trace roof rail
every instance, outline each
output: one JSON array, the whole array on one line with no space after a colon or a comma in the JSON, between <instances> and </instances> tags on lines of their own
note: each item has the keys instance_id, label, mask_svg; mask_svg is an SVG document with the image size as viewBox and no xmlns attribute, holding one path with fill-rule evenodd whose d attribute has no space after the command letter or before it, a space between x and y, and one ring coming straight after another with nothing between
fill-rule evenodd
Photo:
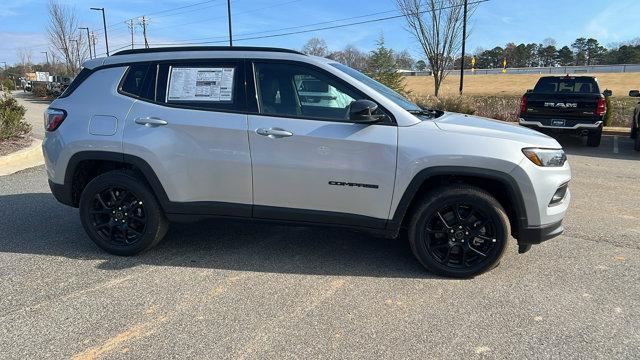
<instances>
[{"instance_id":1,"label":"roof rail","mask_svg":"<svg viewBox=\"0 0 640 360\"><path fill-rule=\"evenodd\" d=\"M131 49L119 51L113 54L112 56L137 54L184 51L252 51L275 52L290 53L304 55L303 53L293 50L281 48L269 47L236 46L178 46L174 47L159 47L151 48Z\"/></svg>"}]
</instances>

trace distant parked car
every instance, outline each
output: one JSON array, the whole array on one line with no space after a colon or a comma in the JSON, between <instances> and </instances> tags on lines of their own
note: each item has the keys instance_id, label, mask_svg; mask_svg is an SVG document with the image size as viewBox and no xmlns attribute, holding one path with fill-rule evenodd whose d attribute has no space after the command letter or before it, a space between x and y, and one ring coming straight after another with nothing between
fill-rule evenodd
<instances>
[{"instance_id":1,"label":"distant parked car","mask_svg":"<svg viewBox=\"0 0 640 360\"><path fill-rule=\"evenodd\" d=\"M634 148L636 151L640 151L640 102L635 106L634 112L632 116L631 127L631 139L635 139ZM630 97L640 97L640 90L632 90L628 93Z\"/></svg>"},{"instance_id":2,"label":"distant parked car","mask_svg":"<svg viewBox=\"0 0 640 360\"><path fill-rule=\"evenodd\" d=\"M596 147L600 145L604 120L607 110L605 96L611 96L612 92L608 90L602 93L595 77L587 76L547 76L539 79L533 90L527 92L521 99L520 116L520 125L535 129L547 133L574 133L587 136L587 146Z\"/></svg>"}]
</instances>

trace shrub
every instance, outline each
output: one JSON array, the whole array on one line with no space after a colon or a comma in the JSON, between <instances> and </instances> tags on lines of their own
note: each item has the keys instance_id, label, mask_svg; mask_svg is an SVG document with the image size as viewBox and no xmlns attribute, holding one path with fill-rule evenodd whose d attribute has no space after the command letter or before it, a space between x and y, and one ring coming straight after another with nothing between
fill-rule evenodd
<instances>
[{"instance_id":1,"label":"shrub","mask_svg":"<svg viewBox=\"0 0 640 360\"><path fill-rule=\"evenodd\" d=\"M46 86L39 84L32 87L32 92L34 96L39 97L46 97L48 94Z\"/></svg>"},{"instance_id":2,"label":"shrub","mask_svg":"<svg viewBox=\"0 0 640 360\"><path fill-rule=\"evenodd\" d=\"M607 96L606 98L605 96L606 104L606 113L604 119L604 126L610 126L613 121L614 114L613 103L611 97Z\"/></svg>"},{"instance_id":3,"label":"shrub","mask_svg":"<svg viewBox=\"0 0 640 360\"><path fill-rule=\"evenodd\" d=\"M0 97L0 140L4 140L28 134L31 130L31 125L23 121L26 110L23 106L19 105L17 101L6 92Z\"/></svg>"},{"instance_id":4,"label":"shrub","mask_svg":"<svg viewBox=\"0 0 640 360\"><path fill-rule=\"evenodd\" d=\"M4 79L2 82L3 88L7 90L15 90L15 86L12 80L10 79Z\"/></svg>"},{"instance_id":5,"label":"shrub","mask_svg":"<svg viewBox=\"0 0 640 360\"><path fill-rule=\"evenodd\" d=\"M451 112L461 113L466 114L472 115L476 112L475 108L469 98L463 97L464 96L447 97L442 96L438 97L429 97L429 96L424 99L418 99L417 103L420 107Z\"/></svg>"}]
</instances>

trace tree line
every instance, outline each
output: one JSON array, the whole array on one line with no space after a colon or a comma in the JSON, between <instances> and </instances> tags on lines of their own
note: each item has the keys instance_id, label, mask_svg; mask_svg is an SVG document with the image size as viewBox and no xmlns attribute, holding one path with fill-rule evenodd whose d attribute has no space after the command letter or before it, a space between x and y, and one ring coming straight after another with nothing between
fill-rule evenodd
<instances>
[{"instance_id":1,"label":"tree line","mask_svg":"<svg viewBox=\"0 0 640 360\"><path fill-rule=\"evenodd\" d=\"M626 43L614 44L608 48L600 44L597 39L581 37L575 40L571 45L559 47L554 39L548 38L541 43L517 44L508 42L504 47L498 46L488 50L477 49L473 55L465 56L465 68L471 68L472 56L476 59L475 69L499 68L503 66L503 60L507 61L507 67L542 67L565 66L604 65L640 63L640 37ZM454 67L460 69L460 58L457 57Z\"/></svg>"}]
</instances>

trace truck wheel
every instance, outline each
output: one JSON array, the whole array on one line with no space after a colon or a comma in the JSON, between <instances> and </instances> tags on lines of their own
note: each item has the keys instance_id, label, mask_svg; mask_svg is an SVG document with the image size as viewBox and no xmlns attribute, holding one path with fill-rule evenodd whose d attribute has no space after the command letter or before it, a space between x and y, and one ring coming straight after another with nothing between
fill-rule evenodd
<instances>
[{"instance_id":1,"label":"truck wheel","mask_svg":"<svg viewBox=\"0 0 640 360\"><path fill-rule=\"evenodd\" d=\"M589 132L587 136L587 146L592 147L599 147L601 142L602 134L602 128L597 129L599 130L589 131Z\"/></svg>"},{"instance_id":2,"label":"truck wheel","mask_svg":"<svg viewBox=\"0 0 640 360\"><path fill-rule=\"evenodd\" d=\"M478 275L496 266L504 253L510 233L510 223L505 211L498 201L488 193L478 188L467 186L453 186L437 189L424 198L413 214L409 224L408 233L410 246L415 256L427 270L445 277L467 278Z\"/></svg>"},{"instance_id":3,"label":"truck wheel","mask_svg":"<svg viewBox=\"0 0 640 360\"><path fill-rule=\"evenodd\" d=\"M164 236L168 228L168 223L154 195L140 178L130 171L111 171L98 176L88 183L81 195L79 210L82 224L89 237L100 247L111 254L125 256L132 256L149 249L157 244Z\"/></svg>"}]
</instances>

